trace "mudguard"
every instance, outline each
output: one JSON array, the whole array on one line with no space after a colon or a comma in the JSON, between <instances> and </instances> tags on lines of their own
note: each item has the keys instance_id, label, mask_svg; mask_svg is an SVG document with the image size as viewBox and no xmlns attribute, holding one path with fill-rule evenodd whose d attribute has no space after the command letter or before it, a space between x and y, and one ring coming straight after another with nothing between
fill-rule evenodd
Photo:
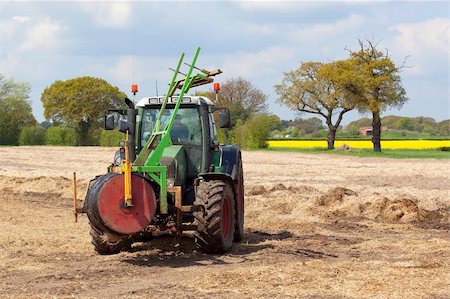
<instances>
[{"instance_id":1,"label":"mudguard","mask_svg":"<svg viewBox=\"0 0 450 299\"><path fill-rule=\"evenodd\" d=\"M197 185L197 181L204 180L221 180L230 182L232 185L233 181L232 176L226 173L214 172L208 172L206 173L200 173L198 177L193 181L195 181L194 185Z\"/></svg>"},{"instance_id":2,"label":"mudguard","mask_svg":"<svg viewBox=\"0 0 450 299\"><path fill-rule=\"evenodd\" d=\"M238 164L240 157L240 149L238 146L234 145L226 145L221 147L221 159L220 172L230 175L233 181L237 180L239 177L238 168Z\"/></svg>"},{"instance_id":3,"label":"mudguard","mask_svg":"<svg viewBox=\"0 0 450 299\"><path fill-rule=\"evenodd\" d=\"M216 168L216 172L206 172L200 173L194 184L197 185L198 180L204 180L202 179L211 180L220 180L227 181L232 187L235 193L235 185L239 177L239 169L240 149L237 145L226 145L221 147L221 163L220 168Z\"/></svg>"}]
</instances>

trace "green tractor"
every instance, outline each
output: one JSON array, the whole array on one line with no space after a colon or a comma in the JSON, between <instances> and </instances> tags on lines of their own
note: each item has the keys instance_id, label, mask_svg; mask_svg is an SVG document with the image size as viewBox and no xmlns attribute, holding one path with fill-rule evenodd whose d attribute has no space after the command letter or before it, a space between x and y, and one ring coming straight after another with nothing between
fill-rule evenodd
<instances>
[{"instance_id":1,"label":"green tractor","mask_svg":"<svg viewBox=\"0 0 450 299\"><path fill-rule=\"evenodd\" d=\"M190 88L213 82L213 77L221 73L220 70L208 71L194 67L201 48L198 48L186 74L179 72L185 54L181 55L165 96L144 98L134 104L130 99L124 99L129 109L117 110L108 110L105 116L105 130L113 130L118 124L118 129L126 135L106 174L98 176L90 182L82 211L87 213L91 227L92 243L99 254L113 254L129 248L133 241L139 240L143 237L164 232L180 234L186 231L193 231L195 243L202 252L211 253L221 253L230 250L233 243L241 240L243 236L244 212L244 186L241 153L239 147L232 145L219 145L213 114L218 111L219 128L230 128L230 116L227 108L214 106L213 102L206 97L186 95ZM122 115L119 120L113 116ZM178 89L180 94L174 95ZM194 70L200 71L194 74Z\"/></svg>"}]
</instances>

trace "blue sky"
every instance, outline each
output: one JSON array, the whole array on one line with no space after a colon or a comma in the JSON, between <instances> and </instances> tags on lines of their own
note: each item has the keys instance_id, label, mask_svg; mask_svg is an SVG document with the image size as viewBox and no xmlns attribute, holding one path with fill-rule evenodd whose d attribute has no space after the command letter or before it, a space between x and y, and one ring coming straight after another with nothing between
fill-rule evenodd
<instances>
[{"instance_id":1,"label":"blue sky","mask_svg":"<svg viewBox=\"0 0 450 299\"><path fill-rule=\"evenodd\" d=\"M134 79L141 89L136 98L154 95L156 79L161 93L172 73L167 69L174 66L181 52L185 52L189 61L197 46L203 48L197 64L205 68L220 68L224 73L217 80L223 82L227 79L240 76L250 81L269 96L269 110L283 119L294 119L298 114L277 104L273 86L282 80L284 72L297 68L301 62L312 61L327 62L348 57L346 49L358 49L358 38L379 41L379 49L388 49L394 63L401 64L406 56L408 68L403 69L401 75L409 100L401 110L386 111L383 115L430 116L439 121L450 118L449 103L449 2L416 1L412 2L388 1L288 1L146 1L124 2L34 2L0 2L0 73L17 81L27 81L33 86L30 99L35 117L40 121L44 120L40 96L44 88L56 81L82 76L93 76L105 79L131 96L129 89ZM362 116L355 111L343 119L345 124ZM303 113L304 119L313 116Z\"/></svg>"}]
</instances>

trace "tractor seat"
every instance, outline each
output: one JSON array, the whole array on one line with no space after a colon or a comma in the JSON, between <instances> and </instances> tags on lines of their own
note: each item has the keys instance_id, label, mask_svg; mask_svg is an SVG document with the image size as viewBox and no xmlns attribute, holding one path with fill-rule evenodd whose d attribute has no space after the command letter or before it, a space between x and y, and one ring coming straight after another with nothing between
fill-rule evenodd
<instances>
[{"instance_id":1,"label":"tractor seat","mask_svg":"<svg viewBox=\"0 0 450 299\"><path fill-rule=\"evenodd\" d=\"M182 122L178 119L176 119L173 125L172 130L170 134L172 139L176 139L184 141L188 141L189 134L189 130L188 127L181 123Z\"/></svg>"}]
</instances>

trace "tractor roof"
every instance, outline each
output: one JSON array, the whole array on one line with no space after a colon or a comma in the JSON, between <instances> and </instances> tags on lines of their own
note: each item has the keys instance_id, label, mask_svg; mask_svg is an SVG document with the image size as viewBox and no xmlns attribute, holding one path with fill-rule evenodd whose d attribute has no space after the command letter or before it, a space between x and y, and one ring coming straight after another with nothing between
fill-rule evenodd
<instances>
[{"instance_id":1,"label":"tractor roof","mask_svg":"<svg viewBox=\"0 0 450 299\"><path fill-rule=\"evenodd\" d=\"M162 104L164 100L165 96L160 96L156 97L147 97L140 99L136 105L136 107L140 107L151 106L153 105L158 106ZM213 106L214 104L211 100L206 97L202 96L184 96L182 102L182 104L191 104L200 105L200 100L203 99L209 106ZM176 104L176 102L178 98L178 96L173 96L168 99L168 104Z\"/></svg>"}]
</instances>

